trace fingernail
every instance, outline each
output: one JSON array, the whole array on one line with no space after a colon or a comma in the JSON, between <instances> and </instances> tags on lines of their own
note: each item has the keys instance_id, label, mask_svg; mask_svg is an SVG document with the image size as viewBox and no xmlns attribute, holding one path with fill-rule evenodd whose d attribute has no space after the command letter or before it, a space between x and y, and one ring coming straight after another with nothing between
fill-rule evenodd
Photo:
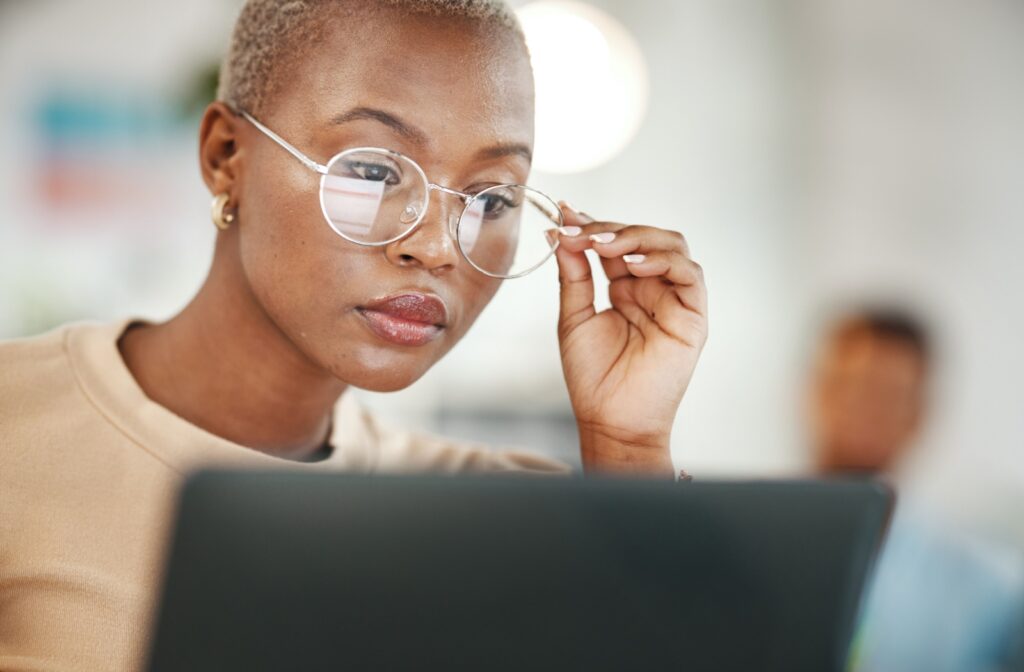
<instances>
[{"instance_id":1,"label":"fingernail","mask_svg":"<svg viewBox=\"0 0 1024 672\"><path fill-rule=\"evenodd\" d=\"M627 254L623 256L623 260L627 263L633 264L642 263L645 259L645 254Z\"/></svg>"},{"instance_id":2,"label":"fingernail","mask_svg":"<svg viewBox=\"0 0 1024 672\"><path fill-rule=\"evenodd\" d=\"M561 234L567 236L578 236L582 231L581 227L577 226L563 226L558 229Z\"/></svg>"},{"instance_id":3,"label":"fingernail","mask_svg":"<svg viewBox=\"0 0 1024 672\"><path fill-rule=\"evenodd\" d=\"M580 219L585 223L589 224L597 220L587 214L582 212L570 203L564 200L560 202L562 205L570 210Z\"/></svg>"},{"instance_id":4,"label":"fingernail","mask_svg":"<svg viewBox=\"0 0 1024 672\"><path fill-rule=\"evenodd\" d=\"M589 236L590 240L594 242L604 244L612 242L615 238L615 233L611 232L602 232L604 233L593 234Z\"/></svg>"}]
</instances>

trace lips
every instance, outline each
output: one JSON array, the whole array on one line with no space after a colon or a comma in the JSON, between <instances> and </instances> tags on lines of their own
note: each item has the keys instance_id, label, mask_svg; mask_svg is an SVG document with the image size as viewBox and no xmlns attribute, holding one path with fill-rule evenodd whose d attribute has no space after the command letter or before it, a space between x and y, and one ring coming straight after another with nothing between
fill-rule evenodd
<instances>
[{"instance_id":1,"label":"lips","mask_svg":"<svg viewBox=\"0 0 1024 672\"><path fill-rule=\"evenodd\" d=\"M416 292L404 292L379 299L357 308L357 312L361 315L373 333L384 340L395 344L414 346L423 345L435 339L442 333L448 322L447 308L444 302L435 295Z\"/></svg>"}]
</instances>

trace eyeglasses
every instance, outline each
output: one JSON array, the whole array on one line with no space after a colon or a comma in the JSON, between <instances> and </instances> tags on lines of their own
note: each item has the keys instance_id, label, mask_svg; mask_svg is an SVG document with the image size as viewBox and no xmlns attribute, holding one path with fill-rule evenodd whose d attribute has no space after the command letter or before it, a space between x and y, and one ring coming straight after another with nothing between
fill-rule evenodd
<instances>
[{"instance_id":1,"label":"eyeglasses","mask_svg":"<svg viewBox=\"0 0 1024 672\"><path fill-rule=\"evenodd\" d=\"M449 220L449 231L463 257L477 270L491 277L506 279L521 277L536 269L551 257L559 244L555 228L563 225L561 210L551 198L533 188L517 184L497 184L469 193L429 182L422 168L410 158L395 151L373 147L349 148L335 155L324 165L315 162L246 112L241 110L241 115L263 133L320 176L319 199L324 218L333 231L346 240L364 246L384 246L410 235L421 223L429 207L431 191L437 191L457 197L465 203L461 215Z\"/></svg>"}]
</instances>

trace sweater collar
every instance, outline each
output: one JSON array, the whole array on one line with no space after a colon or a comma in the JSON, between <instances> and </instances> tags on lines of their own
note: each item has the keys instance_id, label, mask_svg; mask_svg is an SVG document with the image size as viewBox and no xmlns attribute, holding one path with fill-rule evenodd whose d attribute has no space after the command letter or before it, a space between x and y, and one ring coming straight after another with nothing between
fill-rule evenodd
<instances>
[{"instance_id":1,"label":"sweater collar","mask_svg":"<svg viewBox=\"0 0 1024 672\"><path fill-rule=\"evenodd\" d=\"M128 326L141 320L123 319L112 323L80 323L69 326L65 339L65 348L74 374L82 391L100 413L134 443L181 474L202 467L244 467L293 468L301 470L332 469L351 471L370 471L378 445L371 418L360 408L349 387L335 405L331 443L335 447L330 456L322 461L305 463L279 458L227 440L194 425L148 398L131 373L120 354L117 342Z\"/></svg>"}]
</instances>

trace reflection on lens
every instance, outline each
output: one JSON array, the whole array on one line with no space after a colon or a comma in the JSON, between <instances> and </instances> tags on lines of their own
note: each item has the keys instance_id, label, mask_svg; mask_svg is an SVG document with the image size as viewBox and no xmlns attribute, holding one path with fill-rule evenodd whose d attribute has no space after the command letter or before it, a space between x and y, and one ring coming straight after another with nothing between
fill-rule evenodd
<instances>
[{"instance_id":1,"label":"reflection on lens","mask_svg":"<svg viewBox=\"0 0 1024 672\"><path fill-rule=\"evenodd\" d=\"M320 191L322 210L330 225L337 233L354 242L378 244L398 239L414 226L425 208L427 193L426 180L417 166L407 159L397 154L380 150L352 150L336 156L328 166L328 172L322 177Z\"/></svg>"},{"instance_id":2,"label":"reflection on lens","mask_svg":"<svg viewBox=\"0 0 1024 672\"><path fill-rule=\"evenodd\" d=\"M508 278L521 276L535 269L550 257L557 246L557 236L551 232L562 224L561 212L555 203L542 193L521 185L497 185L477 193L467 204L458 225L458 242L464 256L479 270L491 276Z\"/></svg>"}]
</instances>

